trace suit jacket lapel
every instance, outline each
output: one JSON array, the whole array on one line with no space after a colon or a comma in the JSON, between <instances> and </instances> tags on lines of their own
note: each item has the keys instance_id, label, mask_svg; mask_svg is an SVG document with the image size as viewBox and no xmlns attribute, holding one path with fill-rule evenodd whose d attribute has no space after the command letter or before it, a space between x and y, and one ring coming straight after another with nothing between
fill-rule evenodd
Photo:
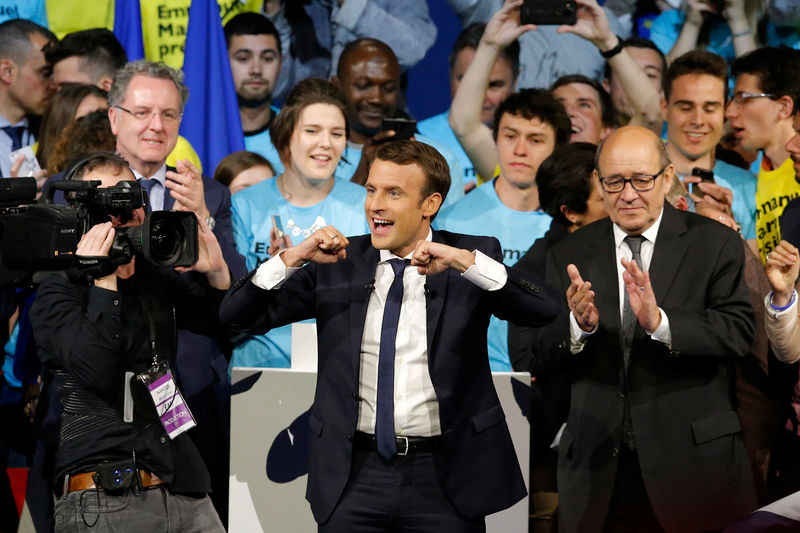
<instances>
[{"instance_id":1,"label":"suit jacket lapel","mask_svg":"<svg viewBox=\"0 0 800 533\"><path fill-rule=\"evenodd\" d=\"M349 320L350 320L348 341L349 345L348 353L352 354L351 361L353 368L353 375L359 377L360 357L364 328L369 300L374 287L376 267L379 261L379 251L368 244L361 257L354 257L355 272L351 280L350 293Z\"/></svg>"},{"instance_id":2,"label":"suit jacket lapel","mask_svg":"<svg viewBox=\"0 0 800 533\"><path fill-rule=\"evenodd\" d=\"M456 274L449 269L438 274L426 276L426 292L425 296L426 300L426 322L427 350L429 361L429 367L432 368L433 356L432 345L439 325L444 302L447 294L448 282L449 276ZM439 233L434 231L431 238L434 242L445 243Z\"/></svg>"},{"instance_id":3,"label":"suit jacket lapel","mask_svg":"<svg viewBox=\"0 0 800 533\"><path fill-rule=\"evenodd\" d=\"M663 302L677 274L687 250L680 238L687 230L685 221L675 208L665 203L664 212L656 239L654 251L650 264L650 277L656 300L659 305Z\"/></svg>"}]
</instances>

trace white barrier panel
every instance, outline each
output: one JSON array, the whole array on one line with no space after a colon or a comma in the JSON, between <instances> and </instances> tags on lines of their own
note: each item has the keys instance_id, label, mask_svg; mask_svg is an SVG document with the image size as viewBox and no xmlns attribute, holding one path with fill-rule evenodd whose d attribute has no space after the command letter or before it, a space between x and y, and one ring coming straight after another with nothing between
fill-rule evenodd
<instances>
[{"instance_id":1,"label":"white barrier panel","mask_svg":"<svg viewBox=\"0 0 800 533\"><path fill-rule=\"evenodd\" d=\"M232 375L229 533L277 532L312 533L317 530L305 494L307 474L308 426L308 411L312 403L317 373L280 369L233 368ZM494 373L493 380L505 414L526 483L529 469L529 431L530 379L528 373ZM511 508L487 517L487 533L526 532L528 525L528 497Z\"/></svg>"}]
</instances>

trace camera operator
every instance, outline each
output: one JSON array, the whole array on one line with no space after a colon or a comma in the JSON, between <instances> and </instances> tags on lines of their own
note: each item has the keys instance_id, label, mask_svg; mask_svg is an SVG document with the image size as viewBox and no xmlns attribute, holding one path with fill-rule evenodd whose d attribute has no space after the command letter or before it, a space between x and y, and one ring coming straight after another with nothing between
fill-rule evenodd
<instances>
[{"instance_id":1,"label":"camera operator","mask_svg":"<svg viewBox=\"0 0 800 533\"><path fill-rule=\"evenodd\" d=\"M166 531L168 522L175 531L225 531L209 498L210 478L203 461L189 435L181 432L194 423L168 370L177 350L176 327L211 333L221 330L217 317L219 303L230 284L230 274L215 236L203 221L199 220L199 258L192 267L175 270L193 270L205 275L205 283L198 283L167 268L157 268L138 256L119 266L114 272L87 285L55 274L42 281L30 317L42 361L53 369L62 404L63 418L56 461L55 531L83 531L86 525L101 531ZM78 242L77 256L109 257L117 228L142 225L145 210L140 208L109 215L110 221L94 225ZM83 164L75 179L100 180L104 188L135 177L125 161L113 154L98 154Z\"/></svg>"}]
</instances>

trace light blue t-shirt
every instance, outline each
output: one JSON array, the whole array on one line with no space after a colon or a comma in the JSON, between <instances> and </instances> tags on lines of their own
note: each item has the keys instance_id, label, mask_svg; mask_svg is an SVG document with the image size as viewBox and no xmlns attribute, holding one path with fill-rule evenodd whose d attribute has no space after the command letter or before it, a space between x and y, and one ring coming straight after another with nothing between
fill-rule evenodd
<instances>
[{"instance_id":1,"label":"light blue t-shirt","mask_svg":"<svg viewBox=\"0 0 800 533\"><path fill-rule=\"evenodd\" d=\"M244 138L245 150L259 154L270 162L275 170L275 176L279 175L284 172L284 168L277 151L272 143L268 127L262 130L251 134L245 134ZM279 110L273 106L271 109L276 116Z\"/></svg>"},{"instance_id":2,"label":"light blue t-shirt","mask_svg":"<svg viewBox=\"0 0 800 533\"><path fill-rule=\"evenodd\" d=\"M473 164L456 137L448 122L449 109L443 113L433 116L418 123L417 126L418 131L424 136L440 143L447 147L455 156L461 165L463 173L463 182L464 184L477 182L476 172Z\"/></svg>"},{"instance_id":3,"label":"light blue t-shirt","mask_svg":"<svg viewBox=\"0 0 800 533\"><path fill-rule=\"evenodd\" d=\"M279 215L285 234L290 237L292 244L297 245L316 230L332 224L346 236L361 235L370 232L364 210L366 191L363 187L345 180L336 179L332 190L323 201L308 207L297 207L287 202L277 187L277 179L267 179L231 196L234 236L237 249L245 258L248 270L252 270L269 258L268 253L273 215ZM266 335L252 336L234 348L231 366L267 367L291 367L291 325L270 330Z\"/></svg>"},{"instance_id":4,"label":"light blue t-shirt","mask_svg":"<svg viewBox=\"0 0 800 533\"><path fill-rule=\"evenodd\" d=\"M756 221L756 196L757 178L749 171L727 163L718 159L713 169L715 180L718 184L730 189L734 192L732 211L736 220L741 226L742 236L746 239L756 239L756 233L755 227Z\"/></svg>"},{"instance_id":5,"label":"light blue t-shirt","mask_svg":"<svg viewBox=\"0 0 800 533\"><path fill-rule=\"evenodd\" d=\"M496 178L472 191L456 204L440 212L434 220L433 225L436 229L475 235L487 235L495 237L499 240L503 251L503 263L507 266L513 266L528 250L536 240L544 235L550 226L552 218L542 211L516 211L502 203L495 189ZM512 371L508 350L508 323L492 316L488 332L488 348L491 371Z\"/></svg>"},{"instance_id":6,"label":"light blue t-shirt","mask_svg":"<svg viewBox=\"0 0 800 533\"><path fill-rule=\"evenodd\" d=\"M451 179L451 185L444 203L443 207L450 206L464 196L464 188L462 178L463 174L460 163L454 154L445 146L438 142L418 134L415 139L431 146L437 150L445 159L450 169ZM348 142L335 172L337 178L349 181L352 177L358 167L361 157L361 145Z\"/></svg>"}]
</instances>

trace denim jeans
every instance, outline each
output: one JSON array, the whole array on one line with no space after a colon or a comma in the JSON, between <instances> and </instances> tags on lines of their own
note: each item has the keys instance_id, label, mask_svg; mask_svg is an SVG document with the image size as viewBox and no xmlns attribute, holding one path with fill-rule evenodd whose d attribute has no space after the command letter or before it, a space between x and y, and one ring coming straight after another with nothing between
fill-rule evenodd
<instances>
[{"instance_id":1,"label":"denim jeans","mask_svg":"<svg viewBox=\"0 0 800 533\"><path fill-rule=\"evenodd\" d=\"M55 533L106 532L136 533L145 532L183 533L206 532L224 533L224 528L208 496L199 498L178 494L173 494L162 485L152 488L135 490L130 489L118 494L109 493L101 489L93 489L71 492L57 499L54 512Z\"/></svg>"}]
</instances>

